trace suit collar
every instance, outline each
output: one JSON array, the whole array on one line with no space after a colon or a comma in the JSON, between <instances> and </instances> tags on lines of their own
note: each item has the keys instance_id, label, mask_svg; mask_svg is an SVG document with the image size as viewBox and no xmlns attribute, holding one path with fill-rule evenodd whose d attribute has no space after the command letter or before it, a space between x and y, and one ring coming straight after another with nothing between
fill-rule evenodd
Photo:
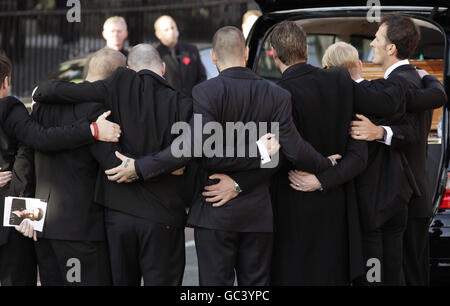
<instances>
[{"instance_id":1,"label":"suit collar","mask_svg":"<svg viewBox=\"0 0 450 306\"><path fill-rule=\"evenodd\" d=\"M221 77L222 76L234 78L243 79L252 79L256 80L258 79L262 79L261 77L256 74L251 70L245 67L241 67L237 66L239 67L234 67L228 68L220 72Z\"/></svg>"},{"instance_id":2,"label":"suit collar","mask_svg":"<svg viewBox=\"0 0 450 306\"><path fill-rule=\"evenodd\" d=\"M305 62L301 63L295 64L285 70L282 75L282 80L284 80L297 77L311 72L319 68L313 66L308 64Z\"/></svg>"},{"instance_id":3,"label":"suit collar","mask_svg":"<svg viewBox=\"0 0 450 306\"><path fill-rule=\"evenodd\" d=\"M404 59L406 60L401 60L390 66L386 71L384 77L386 80L389 77L392 72L400 67L405 65L409 65L410 64L408 60L409 59Z\"/></svg>"},{"instance_id":4,"label":"suit collar","mask_svg":"<svg viewBox=\"0 0 450 306\"><path fill-rule=\"evenodd\" d=\"M155 80L161 84L165 86L173 89L173 87L167 82L168 81L154 72L150 70L146 69L143 70L141 70L137 73L139 76L144 75L149 75Z\"/></svg>"}]
</instances>

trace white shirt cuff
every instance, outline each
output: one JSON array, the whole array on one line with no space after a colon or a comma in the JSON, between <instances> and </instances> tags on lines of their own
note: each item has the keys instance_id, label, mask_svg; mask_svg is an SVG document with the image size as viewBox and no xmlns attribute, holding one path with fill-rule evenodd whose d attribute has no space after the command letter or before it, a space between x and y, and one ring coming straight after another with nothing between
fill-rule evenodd
<instances>
[{"instance_id":1,"label":"white shirt cuff","mask_svg":"<svg viewBox=\"0 0 450 306\"><path fill-rule=\"evenodd\" d=\"M383 130L384 128L387 134L386 139L385 141L379 140L378 141L387 145L390 146L392 141L393 133L392 129L388 126L382 126Z\"/></svg>"},{"instance_id":2,"label":"white shirt cuff","mask_svg":"<svg viewBox=\"0 0 450 306\"><path fill-rule=\"evenodd\" d=\"M262 142L258 140L256 143L260 154L261 156L261 165L263 165L271 161L269 154L266 147L265 146Z\"/></svg>"}]
</instances>

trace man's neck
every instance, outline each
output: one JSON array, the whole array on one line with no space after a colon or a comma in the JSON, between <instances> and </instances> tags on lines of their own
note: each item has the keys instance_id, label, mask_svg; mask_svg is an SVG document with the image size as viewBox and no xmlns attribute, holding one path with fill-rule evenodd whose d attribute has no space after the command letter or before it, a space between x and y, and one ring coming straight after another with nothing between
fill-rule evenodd
<instances>
[{"instance_id":1,"label":"man's neck","mask_svg":"<svg viewBox=\"0 0 450 306\"><path fill-rule=\"evenodd\" d=\"M246 67L246 63L245 62L243 63L234 63L222 65L221 64L218 68L219 72L222 72L224 70L235 67L241 67L245 68Z\"/></svg>"},{"instance_id":2,"label":"man's neck","mask_svg":"<svg viewBox=\"0 0 450 306\"><path fill-rule=\"evenodd\" d=\"M121 51L123 48L123 43L122 45L118 46L120 45L116 45L110 46L112 45L107 45L108 48L118 51Z\"/></svg>"},{"instance_id":3,"label":"man's neck","mask_svg":"<svg viewBox=\"0 0 450 306\"><path fill-rule=\"evenodd\" d=\"M303 59L303 60L296 61L295 63L288 65L286 65L280 61L279 68L279 69L282 75L285 71L286 70L294 65L302 63L306 63L306 60Z\"/></svg>"},{"instance_id":4,"label":"man's neck","mask_svg":"<svg viewBox=\"0 0 450 306\"><path fill-rule=\"evenodd\" d=\"M391 73L398 67L404 64L405 64L409 63L407 59L402 60L396 59L396 60L391 62L391 64L384 69L385 75L383 76L386 78L388 78ZM383 67L384 68L384 64Z\"/></svg>"},{"instance_id":5,"label":"man's neck","mask_svg":"<svg viewBox=\"0 0 450 306\"><path fill-rule=\"evenodd\" d=\"M385 70L385 73L387 69L401 60L396 57L390 57L381 65L384 72Z\"/></svg>"}]
</instances>

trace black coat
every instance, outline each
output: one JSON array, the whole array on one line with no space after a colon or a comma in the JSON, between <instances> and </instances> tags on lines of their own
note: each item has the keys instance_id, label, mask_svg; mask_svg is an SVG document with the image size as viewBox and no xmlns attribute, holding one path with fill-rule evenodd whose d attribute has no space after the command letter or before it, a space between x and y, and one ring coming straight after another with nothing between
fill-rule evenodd
<instances>
[{"instance_id":1,"label":"black coat","mask_svg":"<svg viewBox=\"0 0 450 306\"><path fill-rule=\"evenodd\" d=\"M8 196L25 197L34 197L35 192L34 167L33 151L30 147L47 152L74 148L94 142L88 122L84 121L58 128L44 128L35 122L29 115L27 110L22 102L13 97L7 97L0 100L0 166L3 171L13 171L13 176L11 182L0 190L0 198L1 204L0 215L3 221L3 209L4 197ZM0 226L0 245L7 242L9 230L11 229Z\"/></svg>"},{"instance_id":2,"label":"black coat","mask_svg":"<svg viewBox=\"0 0 450 306\"><path fill-rule=\"evenodd\" d=\"M166 65L166 71L164 77L168 82L171 85L177 90L188 96L192 96L192 90L194 86L206 80L206 74L205 69L201 61L199 53L195 46L183 42L179 42L175 47L175 53L176 59L173 57L169 48L162 44L157 45L157 49Z\"/></svg>"},{"instance_id":3,"label":"black coat","mask_svg":"<svg viewBox=\"0 0 450 306\"><path fill-rule=\"evenodd\" d=\"M408 125L402 124L391 126L393 132L392 147L402 150L411 170L420 193L414 194L408 204L408 215L412 218L425 218L433 216L433 207L431 191L427 174L427 159L428 137L432 119L432 109L440 107L446 103L445 93L443 90L441 94L437 91L434 98L430 98L426 103L422 103L413 98L407 100L407 113L415 122L414 130L410 131ZM389 76L388 80L395 77L401 77L407 80L412 88L423 88L423 83L418 75L414 66L410 65L402 65L393 71ZM433 82L433 78L426 77L422 80L426 83ZM440 101L440 103L433 103L433 101Z\"/></svg>"},{"instance_id":4,"label":"black coat","mask_svg":"<svg viewBox=\"0 0 450 306\"><path fill-rule=\"evenodd\" d=\"M169 146L174 137L171 133L171 128L174 123L180 121L188 121L192 114L192 100L176 92L163 78L148 70L143 70L137 73L129 69L119 67L109 79L92 83L86 82L77 84L61 81L52 81L45 86L39 87L34 96L35 101L50 103L74 103L95 101L105 104L112 112L111 120L119 124L123 132L119 142L123 152L135 157L151 154ZM109 208L147 219L151 221L178 227L184 227L186 215L183 194L183 177L168 174L151 181L138 181L128 184L119 184L108 181L103 174L104 191L99 194L98 201Z\"/></svg>"},{"instance_id":5,"label":"black coat","mask_svg":"<svg viewBox=\"0 0 450 306\"><path fill-rule=\"evenodd\" d=\"M415 203L420 200L423 216L431 216L431 202L426 173L426 153L428 133L431 122L431 113L423 114L421 118L410 112L393 115L385 119L373 117L370 119L377 125L391 126L393 131L392 145L390 146L374 141L369 143L369 157L367 169L357 178L357 187L362 227L364 231L372 231L406 206L412 199L416 199ZM441 90L435 88L440 86L439 81L432 77L424 77L424 82L429 88L428 93L424 95L425 99L416 95L416 89L424 88L422 82L413 65L403 65L394 70L387 80L380 79L369 82L363 81L363 85L382 90L394 84L403 83L410 89L405 97L405 107L429 109L445 103L445 95ZM412 207L412 213L418 210ZM406 148L410 148L408 154Z\"/></svg>"},{"instance_id":6,"label":"black coat","mask_svg":"<svg viewBox=\"0 0 450 306\"><path fill-rule=\"evenodd\" d=\"M320 69L303 63L291 66L283 74L278 84L292 93L293 115L295 124L302 136L323 155L341 154L344 158L337 166L316 174L325 191L307 192L299 192L289 187L288 171L294 167L288 164L282 167L273 179L272 189L275 229L272 277L273 284L282 285L302 285L347 284L354 277L359 275L362 271L361 251L358 212L353 178L365 169L367 158L367 143L350 139L348 132L354 109L363 101L363 96L355 94L361 88L350 79L347 72L340 69Z\"/></svg>"},{"instance_id":7,"label":"black coat","mask_svg":"<svg viewBox=\"0 0 450 306\"><path fill-rule=\"evenodd\" d=\"M100 154L95 154L95 144L74 149L51 153L35 151L36 197L48 203L44 230L37 236L41 238L74 241L101 241L105 240L103 212L103 207L94 202L96 183L99 169L97 160L104 162L106 158ZM77 105L53 105L39 104L34 107L33 118L45 127L54 127L68 125L81 120L92 122L105 111L104 105L96 103L86 103Z\"/></svg>"}]
</instances>

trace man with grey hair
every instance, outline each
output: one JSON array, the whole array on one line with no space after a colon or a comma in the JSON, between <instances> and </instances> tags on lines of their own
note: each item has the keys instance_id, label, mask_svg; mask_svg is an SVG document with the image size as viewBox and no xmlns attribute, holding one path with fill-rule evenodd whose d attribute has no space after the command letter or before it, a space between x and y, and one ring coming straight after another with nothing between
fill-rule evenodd
<instances>
[{"instance_id":1,"label":"man with grey hair","mask_svg":"<svg viewBox=\"0 0 450 306\"><path fill-rule=\"evenodd\" d=\"M117 184L109 181L102 174L103 192L98 192L98 199L106 208L105 216L106 232L109 246L113 279L114 285L123 285L140 286L142 276L145 285L181 285L185 261L184 230L186 215L183 194L182 176L169 174L159 177L157 180L127 184ZM34 96L37 102L54 103L66 102L75 103L94 101L108 105L112 111L112 121L120 123L123 135L120 139L121 150L132 156L143 156L157 152L170 145L175 136L170 134L172 125L180 121L188 121L192 114L192 100L175 91L163 77L165 66L155 48L147 44L140 44L131 49L128 58L129 68L119 67L110 78L92 83L87 82L76 84L63 81L52 81L47 85L38 89ZM125 158L118 153L119 158Z\"/></svg>"}]
</instances>

